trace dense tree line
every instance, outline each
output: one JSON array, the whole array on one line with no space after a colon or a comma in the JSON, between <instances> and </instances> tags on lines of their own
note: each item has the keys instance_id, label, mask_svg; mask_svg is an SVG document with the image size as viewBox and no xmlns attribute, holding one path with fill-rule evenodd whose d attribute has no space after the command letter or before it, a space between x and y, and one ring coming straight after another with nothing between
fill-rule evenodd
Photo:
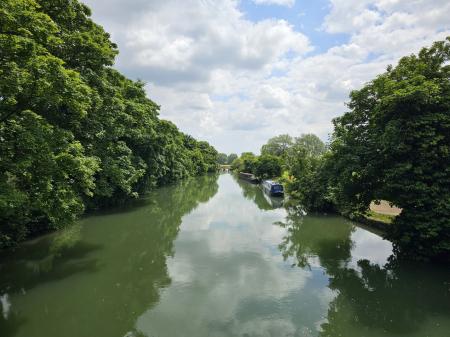
<instances>
[{"instance_id":1,"label":"dense tree line","mask_svg":"<svg viewBox=\"0 0 450 337\"><path fill-rule=\"evenodd\" d=\"M298 199L304 208L314 211L337 211L352 218L358 218L367 214L371 201L386 200L403 210L394 220L387 235L393 242L396 251L401 255L417 258L450 258L450 37L445 41L434 43L432 47L422 49L419 54L402 58L396 67L389 66L386 72L350 94L349 111L333 121L334 129L330 143L327 147L315 135L305 135L296 139L283 135L271 139L261 150L262 154L278 156L285 172L282 178L292 196ZM251 169L251 160L241 155L240 168Z\"/></svg>"},{"instance_id":2,"label":"dense tree line","mask_svg":"<svg viewBox=\"0 0 450 337\"><path fill-rule=\"evenodd\" d=\"M280 157L275 156L270 154L263 154L259 156L254 155L252 152L243 152L241 156L235 159L232 163L232 169L238 172L252 173L256 176L263 179L272 178L280 176L282 168L282 163Z\"/></svg>"},{"instance_id":3,"label":"dense tree line","mask_svg":"<svg viewBox=\"0 0 450 337\"><path fill-rule=\"evenodd\" d=\"M232 167L235 171L252 173L261 178L273 178L280 177L284 171L283 178L284 182L289 183L291 192L295 191L294 182L295 178L301 178L306 166L310 163L312 159L316 159L325 152L326 146L318 137L312 134L307 134L294 138L286 134L274 137L268 140L267 144L263 145L261 149L261 155L257 156L251 152L245 152L232 163Z\"/></svg>"},{"instance_id":4,"label":"dense tree line","mask_svg":"<svg viewBox=\"0 0 450 337\"><path fill-rule=\"evenodd\" d=\"M238 158L237 154L233 153L232 153L228 155L224 153L219 153L218 156L217 163L221 165L231 165L233 161L237 158Z\"/></svg>"},{"instance_id":5,"label":"dense tree line","mask_svg":"<svg viewBox=\"0 0 450 337\"><path fill-rule=\"evenodd\" d=\"M0 248L13 245L36 232L58 228L71 222L87 208L95 208L117 204L145 193L155 187L194 175L216 170L217 151L206 142L199 141L180 132L174 124L158 118L159 106L145 96L144 83L129 80L111 67L118 52L117 48L103 28L91 21L89 8L75 0L3 0L0 6L0 242Z\"/></svg>"}]
</instances>

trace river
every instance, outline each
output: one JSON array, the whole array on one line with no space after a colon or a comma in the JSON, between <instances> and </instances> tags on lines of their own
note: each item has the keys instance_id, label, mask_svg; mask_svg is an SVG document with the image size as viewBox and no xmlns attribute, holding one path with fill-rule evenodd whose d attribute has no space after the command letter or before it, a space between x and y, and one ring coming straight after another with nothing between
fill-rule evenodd
<instances>
[{"instance_id":1,"label":"river","mask_svg":"<svg viewBox=\"0 0 450 337\"><path fill-rule=\"evenodd\" d=\"M344 337L399 336L450 336L450 271L442 266L401 262L392 257L392 245L377 235L338 216L323 216L305 215L283 208L279 200L266 197L259 187L239 180L228 173L189 179L174 185L159 189L130 207L87 216L68 229L25 243L14 251L3 252L0 258L0 337L185 337L222 336L340 336Z\"/></svg>"}]
</instances>

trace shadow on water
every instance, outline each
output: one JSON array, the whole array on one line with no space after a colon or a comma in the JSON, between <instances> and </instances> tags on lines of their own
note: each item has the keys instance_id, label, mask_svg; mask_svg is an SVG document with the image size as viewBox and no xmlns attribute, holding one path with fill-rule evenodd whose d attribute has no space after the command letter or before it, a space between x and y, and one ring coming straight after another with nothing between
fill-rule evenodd
<instances>
[{"instance_id":1,"label":"shadow on water","mask_svg":"<svg viewBox=\"0 0 450 337\"><path fill-rule=\"evenodd\" d=\"M2 337L19 336L50 337L55 336L139 336L134 329L136 318L159 301L160 290L171 284L167 268L167 257L174 255L173 243L178 234L182 217L214 196L218 192L217 175L208 175L201 177L187 179L177 184L160 189L151 193L142 207L133 206L119 213L108 211L84 218L80 223L65 230L25 244L15 251L5 252L0 261L0 333Z\"/></svg>"},{"instance_id":2,"label":"shadow on water","mask_svg":"<svg viewBox=\"0 0 450 337\"><path fill-rule=\"evenodd\" d=\"M160 194L172 193L172 191L177 191L185 189L189 192L193 185L196 185L199 190L195 198L200 198L197 202L204 202L208 200L201 200L202 196L208 195L208 189L218 190L217 180L220 174L216 173L209 173L204 175L196 177L192 177L157 188L148 192L144 195L141 195L139 199L131 199L120 205L117 205L98 210L94 210L83 217L86 218L94 216L99 216L121 214L132 212L144 207L158 206L155 198L158 198Z\"/></svg>"},{"instance_id":3,"label":"shadow on water","mask_svg":"<svg viewBox=\"0 0 450 337\"><path fill-rule=\"evenodd\" d=\"M102 247L100 245L88 244L80 241L80 225L75 225L53 235L49 235L25 244L14 250L4 251L0 261L0 331L3 336L14 336L21 325L26 323L25 315L11 309L10 297L19 294L23 295L39 285L64 279L78 273L90 273L98 270L95 258L86 257Z\"/></svg>"},{"instance_id":4,"label":"shadow on water","mask_svg":"<svg viewBox=\"0 0 450 337\"><path fill-rule=\"evenodd\" d=\"M81 272L93 272L97 271L95 258L87 258L88 255L101 248L101 245L85 243L81 241L80 226L76 225L57 233L24 245L13 251L9 251L4 254L0 260L0 294L8 292L12 293L31 289L37 286L41 283L45 283L62 279Z\"/></svg>"},{"instance_id":5,"label":"shadow on water","mask_svg":"<svg viewBox=\"0 0 450 337\"><path fill-rule=\"evenodd\" d=\"M336 295L329 305L326 322L321 324L321 337L347 336L373 336L379 334L408 336L422 330L424 334L418 333L418 335L443 336L448 332L448 326L440 326L439 318L450 316L450 271L442 266L421 264L403 261L391 256L386 264L380 265L365 259L352 261L352 234L356 228L349 222L339 224L324 220L319 217L302 216L294 210L288 210L288 215L285 221L276 223L286 229L286 234L279 248L285 260L292 258L299 267L309 266L317 258L328 276L329 282L328 287L334 291Z\"/></svg>"},{"instance_id":6,"label":"shadow on water","mask_svg":"<svg viewBox=\"0 0 450 337\"><path fill-rule=\"evenodd\" d=\"M241 188L243 195L245 198L254 202L260 210L271 210L277 208L283 207L283 198L279 197L273 197L266 194L258 184L253 184L237 177L236 175L232 175L233 178Z\"/></svg>"},{"instance_id":7,"label":"shadow on water","mask_svg":"<svg viewBox=\"0 0 450 337\"><path fill-rule=\"evenodd\" d=\"M13 312L14 313L8 313L4 311L3 307L4 306L0 307L0 332L2 333L2 337L6 337L15 336L19 329L21 325L25 324L27 322L24 318L17 314Z\"/></svg>"}]
</instances>

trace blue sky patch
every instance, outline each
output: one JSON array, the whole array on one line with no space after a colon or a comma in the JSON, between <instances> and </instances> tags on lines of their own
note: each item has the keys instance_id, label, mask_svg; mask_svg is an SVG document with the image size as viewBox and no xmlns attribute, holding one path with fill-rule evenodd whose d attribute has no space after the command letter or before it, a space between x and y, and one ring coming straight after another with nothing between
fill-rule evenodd
<instances>
[{"instance_id":1,"label":"blue sky patch","mask_svg":"<svg viewBox=\"0 0 450 337\"><path fill-rule=\"evenodd\" d=\"M331 34L324 31L321 26L326 16L330 10L330 5L328 0L303 1L296 1L294 6L290 7L277 5L268 5L262 4L258 5L250 0L242 0L240 3L240 9L245 14L245 18L251 21L256 22L267 19L275 19L284 20L290 23L296 31L301 32L309 38L315 49L308 54L311 55L320 54L328 50L329 48L349 42L350 35L346 34Z\"/></svg>"}]
</instances>

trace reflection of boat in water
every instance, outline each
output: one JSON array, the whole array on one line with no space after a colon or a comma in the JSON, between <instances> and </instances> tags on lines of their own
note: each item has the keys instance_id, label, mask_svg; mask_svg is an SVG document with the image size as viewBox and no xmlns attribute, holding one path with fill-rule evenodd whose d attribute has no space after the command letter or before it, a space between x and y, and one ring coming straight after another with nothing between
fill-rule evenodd
<instances>
[{"instance_id":1,"label":"reflection of boat in water","mask_svg":"<svg viewBox=\"0 0 450 337\"><path fill-rule=\"evenodd\" d=\"M250 173L240 172L239 171L239 176L240 178L248 181L252 183L259 183L259 179L254 175Z\"/></svg>"},{"instance_id":2,"label":"reflection of boat in water","mask_svg":"<svg viewBox=\"0 0 450 337\"><path fill-rule=\"evenodd\" d=\"M251 200L256 204L259 209L264 210L269 210L283 206L283 198L277 198L271 197L265 194L261 185L257 185L248 181L244 179L238 179L238 175L233 175L237 183L241 188L245 198Z\"/></svg>"},{"instance_id":3,"label":"reflection of boat in water","mask_svg":"<svg viewBox=\"0 0 450 337\"><path fill-rule=\"evenodd\" d=\"M278 183L271 180L266 180L261 183L264 192L265 192L271 196L276 196L280 197L284 196L284 190L282 185Z\"/></svg>"},{"instance_id":4,"label":"reflection of boat in water","mask_svg":"<svg viewBox=\"0 0 450 337\"><path fill-rule=\"evenodd\" d=\"M273 197L267 194L268 193L263 193L263 195L266 201L270 204L272 208L279 208L283 206L284 198L282 197Z\"/></svg>"}]
</instances>

